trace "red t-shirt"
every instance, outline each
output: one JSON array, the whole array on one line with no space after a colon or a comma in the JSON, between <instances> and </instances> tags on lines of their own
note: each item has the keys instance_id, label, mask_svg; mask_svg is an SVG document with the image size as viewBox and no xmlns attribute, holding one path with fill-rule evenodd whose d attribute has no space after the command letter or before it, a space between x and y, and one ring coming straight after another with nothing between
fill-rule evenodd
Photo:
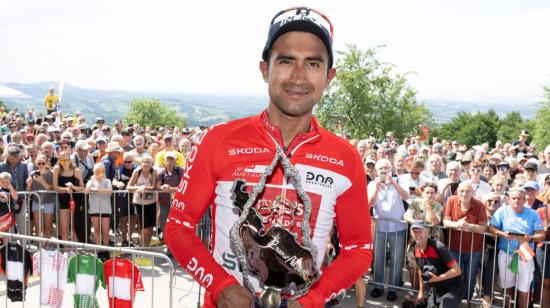
<instances>
[{"instance_id":1,"label":"red t-shirt","mask_svg":"<svg viewBox=\"0 0 550 308\"><path fill-rule=\"evenodd\" d=\"M466 216L466 221L471 224L485 225L488 221L485 210L484 204L480 201L472 197L470 209L466 212L462 212L460 205L460 200L458 196L450 196L446 204L444 215L445 219L450 219L452 221L457 221ZM483 235L471 232L456 230L450 230L448 234L448 238L450 250L452 251L464 253L481 251L483 248Z\"/></svg>"}]
</instances>

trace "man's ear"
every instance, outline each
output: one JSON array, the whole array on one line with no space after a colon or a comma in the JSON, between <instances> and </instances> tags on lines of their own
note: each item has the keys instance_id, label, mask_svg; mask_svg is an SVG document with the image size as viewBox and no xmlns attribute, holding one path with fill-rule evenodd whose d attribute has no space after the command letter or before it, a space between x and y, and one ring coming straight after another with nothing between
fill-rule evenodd
<instances>
[{"instance_id":1,"label":"man's ear","mask_svg":"<svg viewBox=\"0 0 550 308\"><path fill-rule=\"evenodd\" d=\"M259 68L261 72L264 82L268 83L268 78L269 72L268 63L264 61L260 61L259 64Z\"/></svg>"},{"instance_id":2,"label":"man's ear","mask_svg":"<svg viewBox=\"0 0 550 308\"><path fill-rule=\"evenodd\" d=\"M330 83L336 75L336 68L331 68L328 70L326 83L325 88L326 90L330 84Z\"/></svg>"}]
</instances>

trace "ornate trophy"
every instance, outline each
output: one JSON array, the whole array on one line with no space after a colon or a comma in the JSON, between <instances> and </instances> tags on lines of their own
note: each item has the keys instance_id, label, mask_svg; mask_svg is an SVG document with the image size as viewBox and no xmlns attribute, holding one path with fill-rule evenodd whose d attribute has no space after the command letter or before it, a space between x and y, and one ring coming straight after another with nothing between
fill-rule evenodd
<instances>
[{"instance_id":1,"label":"ornate trophy","mask_svg":"<svg viewBox=\"0 0 550 308\"><path fill-rule=\"evenodd\" d=\"M251 293L256 294L248 275L254 274L263 283L264 289L259 300L255 303L255 307L286 307L287 300L297 298L305 294L312 285L320 276L316 264L317 251L310 238L310 231L309 220L311 213L311 200L302 188L301 179L296 168L292 165L278 144L275 157L251 192L246 192L246 181L238 179L234 181L233 194L234 205L239 208L241 214L231 229L230 239L235 248L243 274L243 284ZM267 206L253 206L256 202L258 195L264 191L267 177L272 173L280 160L283 170L284 176L292 177L298 197L303 201L304 213L301 229L302 236L299 242L297 235L289 231L282 226L280 218L284 215L292 226L294 222L294 216L298 206L298 202L291 202L283 196L278 196Z\"/></svg>"}]
</instances>

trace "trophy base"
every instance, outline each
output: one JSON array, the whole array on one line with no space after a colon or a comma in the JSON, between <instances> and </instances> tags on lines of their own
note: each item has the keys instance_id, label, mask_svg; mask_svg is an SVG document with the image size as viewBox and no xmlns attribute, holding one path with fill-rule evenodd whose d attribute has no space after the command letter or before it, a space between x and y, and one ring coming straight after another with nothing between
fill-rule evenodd
<instances>
[{"instance_id":1,"label":"trophy base","mask_svg":"<svg viewBox=\"0 0 550 308\"><path fill-rule=\"evenodd\" d=\"M281 299L281 292L272 287L268 287L260 294L259 298L256 298L254 305L255 308L288 308L288 301L285 299Z\"/></svg>"}]
</instances>

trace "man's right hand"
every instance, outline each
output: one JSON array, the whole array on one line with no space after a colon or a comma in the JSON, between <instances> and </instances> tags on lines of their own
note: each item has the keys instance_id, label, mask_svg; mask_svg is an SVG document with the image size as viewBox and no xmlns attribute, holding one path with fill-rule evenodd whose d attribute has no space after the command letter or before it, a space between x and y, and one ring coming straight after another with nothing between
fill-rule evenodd
<instances>
[{"instance_id":1,"label":"man's right hand","mask_svg":"<svg viewBox=\"0 0 550 308\"><path fill-rule=\"evenodd\" d=\"M252 307L252 295L245 287L238 285L232 285L225 288L220 294L218 298L217 305L218 308L230 308L241 307L245 308Z\"/></svg>"}]
</instances>

